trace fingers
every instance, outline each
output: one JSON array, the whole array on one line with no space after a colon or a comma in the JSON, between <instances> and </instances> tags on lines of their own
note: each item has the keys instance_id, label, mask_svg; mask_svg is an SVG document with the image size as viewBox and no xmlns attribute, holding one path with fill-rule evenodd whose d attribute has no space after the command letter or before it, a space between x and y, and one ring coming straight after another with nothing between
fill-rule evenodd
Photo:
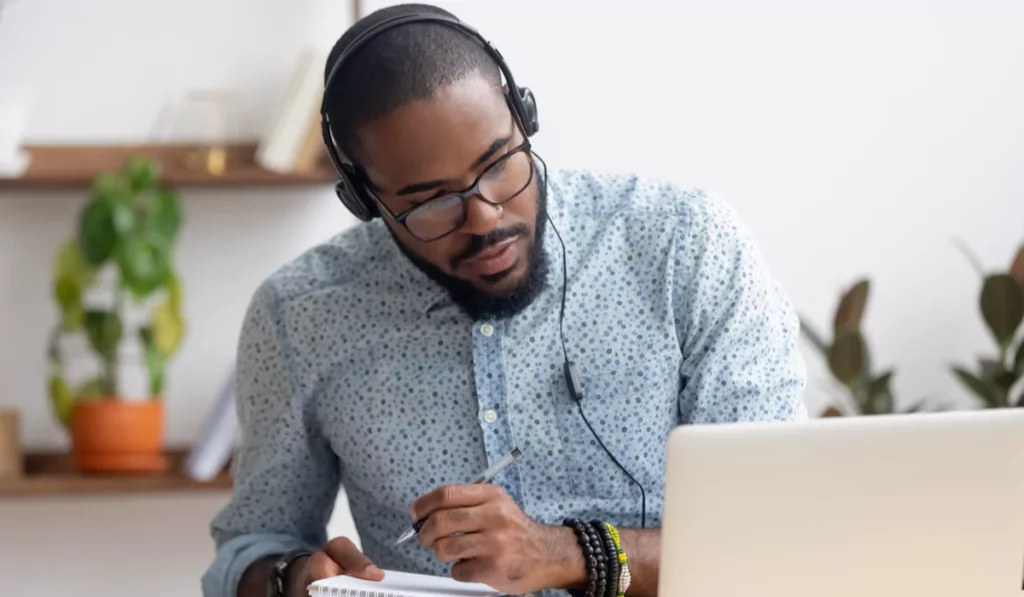
<instances>
[{"instance_id":1,"label":"fingers","mask_svg":"<svg viewBox=\"0 0 1024 597\"><path fill-rule=\"evenodd\" d=\"M478 506L470 508L457 508L445 510L439 510L433 513L418 533L417 538L421 545L425 547L432 547L438 540L457 533L471 533L483 530L485 526L486 510Z\"/></svg>"},{"instance_id":2,"label":"fingers","mask_svg":"<svg viewBox=\"0 0 1024 597\"><path fill-rule=\"evenodd\" d=\"M316 581L340 575L343 573L342 568L323 551L317 551L310 556L305 566L304 575L303 586L307 586Z\"/></svg>"},{"instance_id":3,"label":"fingers","mask_svg":"<svg viewBox=\"0 0 1024 597\"><path fill-rule=\"evenodd\" d=\"M445 485L423 496L416 501L411 509L412 519L417 520L428 517L437 510L477 506L502 495L503 491L499 486L492 484L471 484L467 485Z\"/></svg>"},{"instance_id":4,"label":"fingers","mask_svg":"<svg viewBox=\"0 0 1024 597\"><path fill-rule=\"evenodd\" d=\"M384 574L376 565L357 548L351 540L345 537L339 537L327 543L324 548L326 555L341 568L338 574L345 574L367 580L379 581L383 579Z\"/></svg>"},{"instance_id":5,"label":"fingers","mask_svg":"<svg viewBox=\"0 0 1024 597\"><path fill-rule=\"evenodd\" d=\"M487 554L491 551L490 547L491 539L486 535L478 533L450 536L439 539L433 546L435 556L442 562L455 562L476 557Z\"/></svg>"},{"instance_id":6,"label":"fingers","mask_svg":"<svg viewBox=\"0 0 1024 597\"><path fill-rule=\"evenodd\" d=\"M486 571L493 568L493 563L488 559L479 558L475 559L466 559L459 561L452 566L451 571L451 576L454 580L462 582L483 582L486 576Z\"/></svg>"}]
</instances>

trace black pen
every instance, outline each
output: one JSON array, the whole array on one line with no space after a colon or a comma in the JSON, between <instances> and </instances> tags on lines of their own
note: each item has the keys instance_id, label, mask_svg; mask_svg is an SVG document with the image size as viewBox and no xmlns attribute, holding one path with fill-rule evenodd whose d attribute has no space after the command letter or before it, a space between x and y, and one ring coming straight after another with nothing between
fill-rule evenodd
<instances>
[{"instance_id":1,"label":"black pen","mask_svg":"<svg viewBox=\"0 0 1024 597\"><path fill-rule=\"evenodd\" d=\"M517 446L511 452L500 459L484 471L468 481L467 484L483 484L490 483L494 477L510 465L522 455L521 451ZM416 521L395 543L396 546L413 537L418 533L428 519L424 518Z\"/></svg>"}]
</instances>

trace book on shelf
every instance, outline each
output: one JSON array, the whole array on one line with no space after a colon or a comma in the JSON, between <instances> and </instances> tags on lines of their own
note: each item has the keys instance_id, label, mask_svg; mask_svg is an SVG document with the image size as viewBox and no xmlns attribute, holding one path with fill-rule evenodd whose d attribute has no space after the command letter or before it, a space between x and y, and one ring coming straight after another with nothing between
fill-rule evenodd
<instances>
[{"instance_id":1,"label":"book on shelf","mask_svg":"<svg viewBox=\"0 0 1024 597\"><path fill-rule=\"evenodd\" d=\"M199 481L209 481L216 477L228 464L235 451L238 437L238 421L235 408L236 400L235 369L232 365L214 401L204 425L184 464L184 471L187 476Z\"/></svg>"},{"instance_id":2,"label":"book on shelf","mask_svg":"<svg viewBox=\"0 0 1024 597\"><path fill-rule=\"evenodd\" d=\"M308 171L316 169L326 157L320 126L320 107L324 88L323 81L326 58L324 53L311 47L301 51L286 87L280 104L258 144L255 157L257 164L268 170L281 173Z\"/></svg>"}]
</instances>

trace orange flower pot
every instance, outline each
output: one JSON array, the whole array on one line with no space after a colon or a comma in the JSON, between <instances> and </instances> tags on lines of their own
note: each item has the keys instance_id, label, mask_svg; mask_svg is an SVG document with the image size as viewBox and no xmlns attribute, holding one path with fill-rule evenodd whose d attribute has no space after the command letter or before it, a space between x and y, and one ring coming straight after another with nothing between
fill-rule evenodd
<instances>
[{"instance_id":1,"label":"orange flower pot","mask_svg":"<svg viewBox=\"0 0 1024 597\"><path fill-rule=\"evenodd\" d=\"M167 469L167 461L163 451L164 429L164 413L162 400L130 401L111 398L76 402L72 412L70 430L73 457L77 468L83 471L114 473L158 472Z\"/></svg>"}]
</instances>

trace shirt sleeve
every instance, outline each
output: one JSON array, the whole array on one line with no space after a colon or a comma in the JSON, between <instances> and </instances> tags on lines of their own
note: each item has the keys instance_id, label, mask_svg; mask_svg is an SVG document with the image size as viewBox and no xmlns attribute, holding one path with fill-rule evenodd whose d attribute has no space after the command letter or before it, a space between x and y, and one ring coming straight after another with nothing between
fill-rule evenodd
<instances>
[{"instance_id":1,"label":"shirt sleeve","mask_svg":"<svg viewBox=\"0 0 1024 597\"><path fill-rule=\"evenodd\" d=\"M246 312L239 341L236 370L237 398L236 402L241 438L236 457L233 495L229 502L215 517L209 528L216 547L215 558L201 579L204 597L236 597L238 583L247 567L259 558L299 548L315 549L325 543L326 528L339 491L340 471L336 455L316 425L312 402L302 391L291 357L291 345L274 289L265 283L254 296Z\"/></svg>"},{"instance_id":2,"label":"shirt sleeve","mask_svg":"<svg viewBox=\"0 0 1024 597\"><path fill-rule=\"evenodd\" d=\"M782 286L772 277L750 234L733 210L716 199L704 197L693 201L682 212L676 232L674 305L677 329L683 348L681 371L683 386L680 393L680 409L684 422L692 424L804 419L808 416L802 394L806 385L806 366L798 346L800 321Z\"/></svg>"}]
</instances>

